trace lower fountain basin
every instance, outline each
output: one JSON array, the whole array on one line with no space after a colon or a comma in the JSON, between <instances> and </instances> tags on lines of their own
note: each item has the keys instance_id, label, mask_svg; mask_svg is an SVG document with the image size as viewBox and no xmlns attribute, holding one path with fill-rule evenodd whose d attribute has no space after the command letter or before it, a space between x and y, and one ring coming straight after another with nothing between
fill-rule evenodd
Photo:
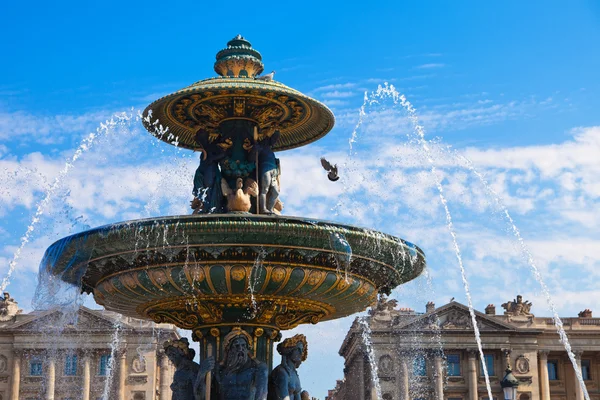
<instances>
[{"instance_id":1,"label":"lower fountain basin","mask_svg":"<svg viewBox=\"0 0 600 400\"><path fill-rule=\"evenodd\" d=\"M61 239L47 249L41 268L93 295L96 301L107 309L129 316L173 323L182 328L200 332L208 327L234 323L270 327L275 331L292 328L302 323L311 323L343 317L364 310L376 300L377 293L389 293L393 288L418 276L425 268L425 256L418 247L401 239L372 230L329 222L290 217L243 214L211 214L207 215L174 216L131 221L104 226Z\"/></svg>"}]
</instances>

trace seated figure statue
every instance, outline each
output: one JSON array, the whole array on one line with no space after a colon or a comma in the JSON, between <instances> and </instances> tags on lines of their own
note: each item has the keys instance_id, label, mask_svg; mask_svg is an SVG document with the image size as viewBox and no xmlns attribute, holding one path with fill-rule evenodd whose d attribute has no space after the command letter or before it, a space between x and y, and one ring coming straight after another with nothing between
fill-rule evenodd
<instances>
[{"instance_id":1,"label":"seated figure statue","mask_svg":"<svg viewBox=\"0 0 600 400\"><path fill-rule=\"evenodd\" d=\"M268 369L265 364L251 357L250 353L252 338L249 334L240 328L235 328L223 339L223 361L217 365L213 371L211 399L226 400L267 400ZM200 390L206 391L202 378L199 382ZM205 394L200 399L208 400Z\"/></svg>"},{"instance_id":2,"label":"seated figure statue","mask_svg":"<svg viewBox=\"0 0 600 400\"><path fill-rule=\"evenodd\" d=\"M171 386L172 394L172 400L200 400L202 395L199 381L203 380L208 370L212 369L214 362L207 361L200 365L193 361L195 353L194 350L189 348L189 343L187 337L175 340L170 340L164 343L165 354L174 365L176 369Z\"/></svg>"},{"instance_id":3,"label":"seated figure statue","mask_svg":"<svg viewBox=\"0 0 600 400\"><path fill-rule=\"evenodd\" d=\"M281 364L274 369L271 374L269 380L269 391L268 400L301 400L310 399L308 392L302 390L298 374L297 369L307 357L307 342L305 336L301 334L298 334L277 345L277 350L282 357Z\"/></svg>"}]
</instances>

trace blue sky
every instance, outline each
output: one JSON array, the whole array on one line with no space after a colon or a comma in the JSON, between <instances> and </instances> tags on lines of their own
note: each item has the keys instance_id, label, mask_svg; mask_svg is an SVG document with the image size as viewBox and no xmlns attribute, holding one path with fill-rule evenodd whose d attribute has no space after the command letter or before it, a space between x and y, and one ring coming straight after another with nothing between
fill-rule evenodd
<instances>
[{"instance_id":1,"label":"blue sky","mask_svg":"<svg viewBox=\"0 0 600 400\"><path fill-rule=\"evenodd\" d=\"M385 97L378 104L366 107L367 117L357 133L356 154L349 156L349 142L365 92L375 91L378 85L388 81L414 105L429 139L455 221L476 308L506 302L519 292L534 302L534 314L549 315L545 301L496 208L478 181L453 155L468 156L500 195L516 221L545 278L561 315L571 316L588 307L600 313L599 269L600 265L600 113L600 79L600 3L592 1L424 2L305 2L298 4L261 4L249 7L217 4L146 2L104 2L87 5L81 2L14 2L4 6L0 32L3 60L0 64L0 271L3 275L43 196L84 137L115 112L134 112L158 97L213 75L214 54L240 32L262 53L266 71L276 70L275 79L327 103L337 116L337 126L325 139L304 148L278 154L284 166L283 195L286 214L331 219L380 229L419 244L429 257L428 275L394 292L401 304L422 311L428 299L442 305L452 297L466 304L442 209L423 153L411 140L411 129L401 108ZM57 188L17 266L9 291L28 310L39 260L46 247L56 239L84 228L128 219L186 212L197 155L157 142L135 120L96 140L92 149L83 154ZM335 353L352 319L305 328L312 349L306 366L301 369L304 385L320 398L342 377L342 359ZM323 154L341 166L342 180L336 184L328 183L317 161Z\"/></svg>"}]
</instances>

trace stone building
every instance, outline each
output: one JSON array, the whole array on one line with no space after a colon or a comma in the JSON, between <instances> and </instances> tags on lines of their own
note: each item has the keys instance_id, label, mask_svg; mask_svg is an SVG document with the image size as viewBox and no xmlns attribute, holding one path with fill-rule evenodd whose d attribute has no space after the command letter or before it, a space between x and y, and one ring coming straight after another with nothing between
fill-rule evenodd
<instances>
[{"instance_id":1,"label":"stone building","mask_svg":"<svg viewBox=\"0 0 600 400\"><path fill-rule=\"evenodd\" d=\"M114 313L81 307L70 315L55 311L34 312L27 314L22 313L15 300L6 292L0 299L0 400L52 400L94 400L104 398L123 400L171 400L170 386L174 369L162 350L162 343L166 340L180 337L174 327L120 316Z\"/></svg>"},{"instance_id":2,"label":"stone building","mask_svg":"<svg viewBox=\"0 0 600 400\"><path fill-rule=\"evenodd\" d=\"M473 400L488 399L483 364L487 367L493 399L504 400L500 383L509 364L519 382L517 400L583 400L584 396L565 348L561 343L552 318L534 316L531 312L531 304L518 296L515 300L502 304L506 312L497 316L495 305L488 305L484 313L475 311L477 325L480 331L484 356L481 360L468 307L454 301L437 309L433 303L427 303L425 314L408 309L397 309L395 300L381 301L362 322L357 319L348 333L339 352L345 359L344 379L337 382L335 389L329 391L328 400L363 400L376 398L373 376L377 375L383 400L433 399L438 400ZM600 400L600 318L593 318L591 310L584 310L576 317L562 319L575 359L581 370L584 382L591 399ZM372 333L372 344L367 346L363 341L364 323L368 323ZM376 368L372 368L369 359L373 359Z\"/></svg>"}]
</instances>

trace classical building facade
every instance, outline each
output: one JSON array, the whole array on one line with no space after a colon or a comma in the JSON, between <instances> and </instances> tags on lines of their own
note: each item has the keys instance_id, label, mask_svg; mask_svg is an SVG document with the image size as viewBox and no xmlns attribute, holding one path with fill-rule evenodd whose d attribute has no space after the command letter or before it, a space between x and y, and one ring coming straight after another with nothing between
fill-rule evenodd
<instances>
[{"instance_id":1,"label":"classical building facade","mask_svg":"<svg viewBox=\"0 0 600 400\"><path fill-rule=\"evenodd\" d=\"M180 337L172 325L161 324L121 317L114 313L81 307L68 316L57 311L34 312L27 314L22 313L13 299L6 293L0 299L0 400L93 400L102 399L135 400L171 400L170 386L174 369L162 350L162 343L166 340Z\"/></svg>"},{"instance_id":2,"label":"classical building facade","mask_svg":"<svg viewBox=\"0 0 600 400\"><path fill-rule=\"evenodd\" d=\"M425 313L418 313L410 309L397 309L395 300L381 301L364 320L355 320L340 349L340 354L345 358L344 379L337 382L336 388L329 392L328 400L369 400L377 398L374 377L378 380L383 400L473 400L488 399L483 364L487 367L493 399L504 400L500 383L509 364L519 383L517 400L583 400L584 396L575 374L575 370L557 332L552 318L534 316L531 312L531 304L520 297L502 305L506 312L497 316L495 305L489 305L483 313L475 311L477 325L480 331L484 357L480 358L469 308L455 301L438 308L432 303L427 304ZM600 318L593 318L591 310L584 310L576 317L562 319L577 364L582 372L584 382L591 399L600 400ZM371 343L367 345L363 337L366 323L371 329Z\"/></svg>"}]
</instances>

